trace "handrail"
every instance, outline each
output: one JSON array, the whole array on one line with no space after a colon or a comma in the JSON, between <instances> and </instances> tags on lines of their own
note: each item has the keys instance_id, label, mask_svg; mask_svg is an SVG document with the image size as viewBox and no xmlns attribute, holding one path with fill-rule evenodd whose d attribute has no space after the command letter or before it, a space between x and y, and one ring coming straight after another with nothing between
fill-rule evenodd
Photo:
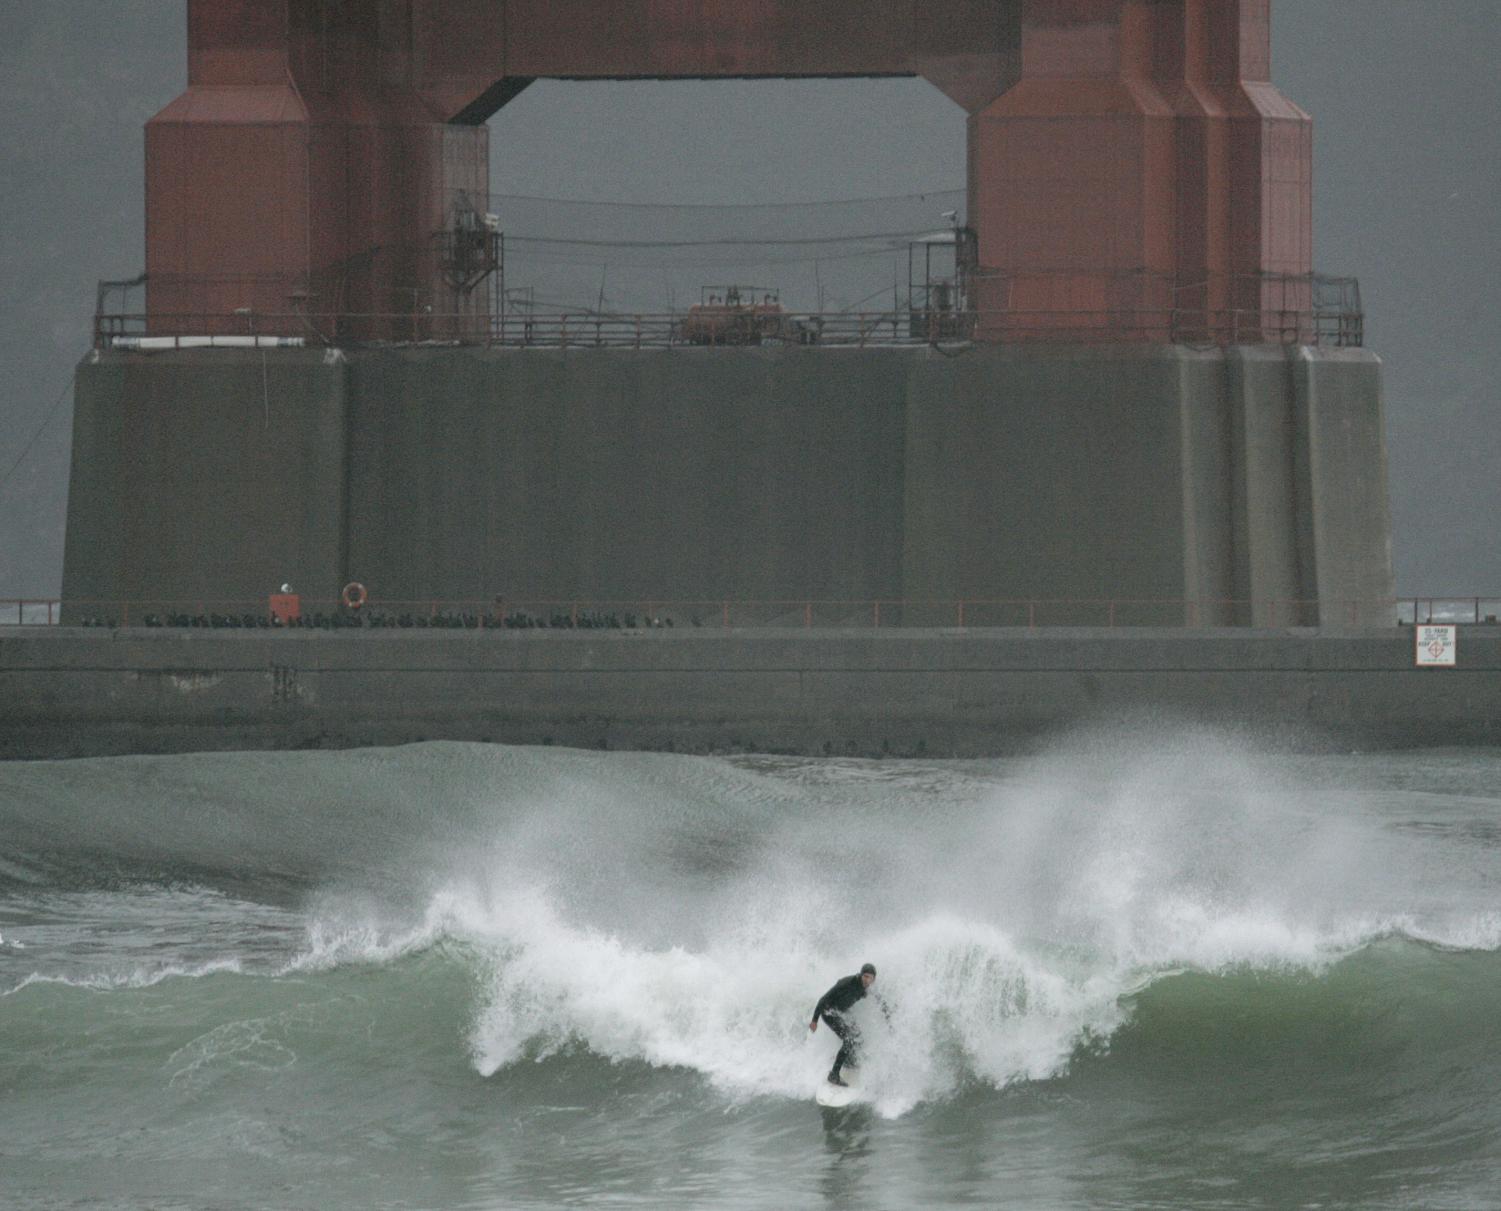
<instances>
[{"instance_id":1,"label":"handrail","mask_svg":"<svg viewBox=\"0 0 1501 1211\"><path fill-rule=\"evenodd\" d=\"M683 345L812 344L920 344L959 341L1150 341L1214 345L1250 343L1361 345L1363 314L1358 279L1311 273L1184 272L1136 269L1007 270L972 266L966 275L968 309L927 307L918 296L888 310L869 312L798 311L785 306L712 304L669 312L608 312L598 309L508 308L475 294L459 305L419 287L392 289L390 307L355 311L316 308L316 294L292 290L277 274L157 275L149 283L159 306L130 312L130 290L101 290L95 318L96 347L107 348L119 337L280 337L321 345L347 346L368 343L456 343L516 346L608 345L640 348ZM174 311L169 300L208 286L223 310ZM109 310L117 294L124 304Z\"/></svg>"},{"instance_id":2,"label":"handrail","mask_svg":"<svg viewBox=\"0 0 1501 1211\"><path fill-rule=\"evenodd\" d=\"M963 629L1073 627L1122 628L1152 626L1193 629L1208 626L1302 627L1321 617L1324 625L1359 627L1441 623L1501 626L1501 594L1364 599L1186 598L1066 598L1062 597L870 599L806 598L743 600L730 598L676 599L621 599L498 597L471 599L370 600L362 609L352 610L335 599L301 598L302 626L463 627L478 629L632 629L657 626L738 629L769 626L867 628L920 625ZM268 599L63 600L56 598L0 598L0 626L60 626L66 608L71 624L109 626L244 628L271 625Z\"/></svg>"},{"instance_id":3,"label":"handrail","mask_svg":"<svg viewBox=\"0 0 1501 1211\"><path fill-rule=\"evenodd\" d=\"M773 316L738 315L696 318L683 313L411 314L392 312L161 312L96 315L95 348L180 348L202 346L217 338L225 344L252 346L472 345L514 348L625 348L738 347L768 345L826 346L918 346L969 342L1165 343L1212 347L1239 343L1356 347L1363 341L1363 317L1356 313L1324 312L1302 307L1184 307L1167 305L1114 307L1098 309L1028 308L817 313L789 312Z\"/></svg>"}]
</instances>

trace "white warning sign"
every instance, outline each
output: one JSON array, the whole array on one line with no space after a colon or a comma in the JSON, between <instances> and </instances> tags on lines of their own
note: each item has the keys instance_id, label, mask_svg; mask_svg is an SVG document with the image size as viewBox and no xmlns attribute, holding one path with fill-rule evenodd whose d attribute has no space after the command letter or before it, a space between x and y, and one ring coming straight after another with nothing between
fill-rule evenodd
<instances>
[{"instance_id":1,"label":"white warning sign","mask_svg":"<svg viewBox=\"0 0 1501 1211\"><path fill-rule=\"evenodd\" d=\"M1457 627L1453 625L1420 625L1415 626L1415 662L1418 667L1455 667L1457 658Z\"/></svg>"}]
</instances>

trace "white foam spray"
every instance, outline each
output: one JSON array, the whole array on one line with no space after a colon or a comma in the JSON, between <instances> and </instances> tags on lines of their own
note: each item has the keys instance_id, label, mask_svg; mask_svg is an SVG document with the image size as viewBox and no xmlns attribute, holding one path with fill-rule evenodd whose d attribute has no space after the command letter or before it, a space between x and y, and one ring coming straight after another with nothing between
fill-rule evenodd
<instances>
[{"instance_id":1,"label":"white foam spray","mask_svg":"<svg viewBox=\"0 0 1501 1211\"><path fill-rule=\"evenodd\" d=\"M468 1039L476 1069L486 1076L579 1047L615 1061L692 1069L731 1098L808 1097L825 1070L838 1040L806 1029L813 1002L836 978L874 960L890 1019L862 1005L868 1043L861 1073L881 1113L897 1114L976 1080L994 1086L1061 1075L1081 1045L1104 1046L1129 1015L1132 995L1170 972L1293 968L1316 972L1369 941L1395 932L1443 945L1501 944L1498 916L1453 887L1436 894L1410 837L1393 832L1374 799L1234 739L1202 731L1082 735L1036 761L972 767L787 762L729 763L634 757L548 782L565 799L532 803L453 859L418 922L398 927L329 907L294 968L391 959L444 936L458 939L479 958L482 990Z\"/></svg>"}]
</instances>

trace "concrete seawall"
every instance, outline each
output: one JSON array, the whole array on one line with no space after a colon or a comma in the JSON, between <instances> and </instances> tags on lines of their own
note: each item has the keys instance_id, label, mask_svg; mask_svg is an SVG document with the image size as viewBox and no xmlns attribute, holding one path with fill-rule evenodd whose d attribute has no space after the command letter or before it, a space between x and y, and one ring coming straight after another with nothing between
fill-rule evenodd
<instances>
[{"instance_id":1,"label":"concrete seawall","mask_svg":"<svg viewBox=\"0 0 1501 1211\"><path fill-rule=\"evenodd\" d=\"M1456 669L1415 669L1412 632L1399 629L1342 634L1313 630L943 630L939 629L554 632L387 631L351 633L0 628L0 757L19 758L229 749L334 748L446 739L699 752L752 751L873 755L980 756L1027 750L1066 728L1088 723L1209 722L1249 728L1296 748L1501 743L1501 627L1462 628Z\"/></svg>"}]
</instances>

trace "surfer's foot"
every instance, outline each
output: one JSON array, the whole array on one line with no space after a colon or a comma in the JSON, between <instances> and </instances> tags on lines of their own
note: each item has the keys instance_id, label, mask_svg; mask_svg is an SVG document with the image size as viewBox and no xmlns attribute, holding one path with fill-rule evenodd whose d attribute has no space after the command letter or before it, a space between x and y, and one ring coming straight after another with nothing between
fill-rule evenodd
<instances>
[{"instance_id":1,"label":"surfer's foot","mask_svg":"<svg viewBox=\"0 0 1501 1211\"><path fill-rule=\"evenodd\" d=\"M841 1078L837 1073L830 1073L828 1079L829 1083L836 1086L847 1087L848 1083Z\"/></svg>"}]
</instances>

